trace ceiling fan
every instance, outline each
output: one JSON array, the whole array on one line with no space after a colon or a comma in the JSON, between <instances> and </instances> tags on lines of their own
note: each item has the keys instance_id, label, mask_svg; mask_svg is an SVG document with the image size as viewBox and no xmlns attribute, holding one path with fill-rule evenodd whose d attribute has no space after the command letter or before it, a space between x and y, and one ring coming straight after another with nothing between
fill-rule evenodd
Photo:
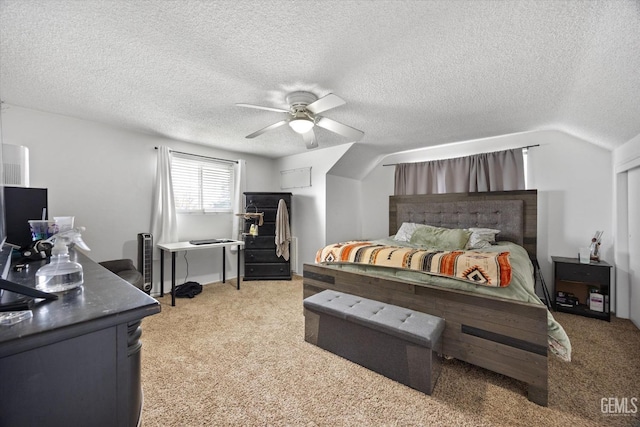
<instances>
[{"instance_id":1,"label":"ceiling fan","mask_svg":"<svg viewBox=\"0 0 640 427\"><path fill-rule=\"evenodd\" d=\"M313 127L318 126L343 136L352 141L360 140L363 136L364 132L331 119L318 115L321 113L346 103L343 99L331 93L321 98L309 92L303 91L297 91L287 95L286 100L290 106L288 110L279 108L240 103L235 104L238 106L287 113L289 117L246 136L246 138L254 138L266 132L277 128L287 123L297 133L301 134L308 149L318 147Z\"/></svg>"}]
</instances>

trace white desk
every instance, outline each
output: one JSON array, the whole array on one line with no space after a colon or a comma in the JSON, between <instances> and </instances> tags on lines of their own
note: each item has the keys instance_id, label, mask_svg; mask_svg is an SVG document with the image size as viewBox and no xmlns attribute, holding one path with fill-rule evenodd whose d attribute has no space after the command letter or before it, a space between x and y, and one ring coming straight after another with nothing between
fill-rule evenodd
<instances>
[{"instance_id":1,"label":"white desk","mask_svg":"<svg viewBox=\"0 0 640 427\"><path fill-rule=\"evenodd\" d=\"M237 289L240 290L240 252L244 246L244 241L230 240L224 242L207 244L194 245L188 242L182 242L159 244L156 245L161 251L160 266L161 270L160 275L161 286L160 291L162 297L164 294L164 254L167 252L171 253L172 258L171 271L171 277L172 285L171 290L172 302L171 306L175 306L175 266L176 252L185 251L201 250L215 248L222 248L222 282L225 283L225 277L226 247L238 246L237 259Z\"/></svg>"}]
</instances>

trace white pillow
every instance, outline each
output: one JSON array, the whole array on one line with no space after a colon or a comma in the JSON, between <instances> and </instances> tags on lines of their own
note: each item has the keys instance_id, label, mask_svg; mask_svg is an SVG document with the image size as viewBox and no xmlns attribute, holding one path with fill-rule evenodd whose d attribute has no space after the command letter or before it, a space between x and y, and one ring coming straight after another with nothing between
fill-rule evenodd
<instances>
[{"instance_id":1,"label":"white pillow","mask_svg":"<svg viewBox=\"0 0 640 427\"><path fill-rule=\"evenodd\" d=\"M427 227L427 225L423 224L404 222L401 226L398 231L394 237L394 240L405 242L409 242L413 234L418 228Z\"/></svg>"},{"instance_id":2,"label":"white pillow","mask_svg":"<svg viewBox=\"0 0 640 427\"><path fill-rule=\"evenodd\" d=\"M500 230L491 229L487 228L469 228L468 230L472 232L472 233L468 240L466 249L480 249L489 247L496 242L495 238L496 234L500 233Z\"/></svg>"}]
</instances>

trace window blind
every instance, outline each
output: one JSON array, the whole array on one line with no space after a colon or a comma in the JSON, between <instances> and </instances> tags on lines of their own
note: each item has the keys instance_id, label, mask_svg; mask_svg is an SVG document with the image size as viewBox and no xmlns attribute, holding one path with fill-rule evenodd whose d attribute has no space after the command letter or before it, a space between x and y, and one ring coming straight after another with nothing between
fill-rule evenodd
<instances>
[{"instance_id":1,"label":"window blind","mask_svg":"<svg viewBox=\"0 0 640 427\"><path fill-rule=\"evenodd\" d=\"M173 153L172 159L171 172L177 212L186 213L199 213L232 212L233 188L233 164L199 157L193 157L188 155Z\"/></svg>"}]
</instances>

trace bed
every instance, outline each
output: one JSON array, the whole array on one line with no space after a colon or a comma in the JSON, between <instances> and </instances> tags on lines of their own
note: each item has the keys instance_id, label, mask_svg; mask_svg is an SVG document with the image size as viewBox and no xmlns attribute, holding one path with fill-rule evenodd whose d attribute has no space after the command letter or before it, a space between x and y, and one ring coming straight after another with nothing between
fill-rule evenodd
<instances>
[{"instance_id":1,"label":"bed","mask_svg":"<svg viewBox=\"0 0 640 427\"><path fill-rule=\"evenodd\" d=\"M570 360L570 343L564 331L535 294L534 274L530 259L536 259L537 233L537 190L402 196L391 196L389 200L389 239L372 243L387 244L396 234L404 223L417 223L452 229L464 229L472 227L498 229L497 244L486 251L510 251L512 260L513 283L504 288L489 287L410 271L394 270L382 267L336 263L304 264L304 298L326 289L330 289L384 302L439 316L445 319L446 325L443 337L443 354L510 377L526 383L528 399L545 407L548 402L548 361L549 349L565 360ZM522 281L527 289L518 291L514 282Z\"/></svg>"}]
</instances>

